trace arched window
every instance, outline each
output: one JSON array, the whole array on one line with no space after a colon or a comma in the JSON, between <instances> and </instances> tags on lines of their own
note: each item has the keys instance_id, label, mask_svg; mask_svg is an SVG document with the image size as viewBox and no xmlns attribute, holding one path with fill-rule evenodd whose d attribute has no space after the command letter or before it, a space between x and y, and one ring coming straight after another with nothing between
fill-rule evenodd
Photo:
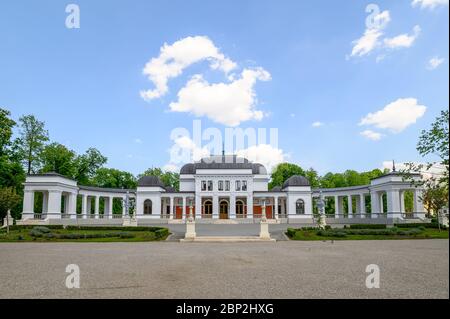
<instances>
[{"instance_id":1,"label":"arched window","mask_svg":"<svg viewBox=\"0 0 450 319\"><path fill-rule=\"evenodd\" d=\"M296 214L305 214L305 208L304 201L302 199L298 199L296 202Z\"/></svg>"},{"instance_id":2,"label":"arched window","mask_svg":"<svg viewBox=\"0 0 450 319\"><path fill-rule=\"evenodd\" d=\"M204 214L207 215L212 215L212 202L209 200L208 200L204 202Z\"/></svg>"},{"instance_id":3,"label":"arched window","mask_svg":"<svg viewBox=\"0 0 450 319\"><path fill-rule=\"evenodd\" d=\"M152 201L148 199L144 201L144 214L147 215L152 214Z\"/></svg>"},{"instance_id":4,"label":"arched window","mask_svg":"<svg viewBox=\"0 0 450 319\"><path fill-rule=\"evenodd\" d=\"M244 205L243 201L239 200L237 201L236 202L236 214L239 215L243 215L244 213Z\"/></svg>"}]
</instances>

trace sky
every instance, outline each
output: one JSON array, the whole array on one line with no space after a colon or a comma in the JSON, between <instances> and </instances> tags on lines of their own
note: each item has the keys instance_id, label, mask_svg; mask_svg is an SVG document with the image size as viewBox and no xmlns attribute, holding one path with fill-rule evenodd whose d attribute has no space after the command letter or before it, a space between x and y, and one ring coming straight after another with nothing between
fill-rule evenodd
<instances>
[{"instance_id":1,"label":"sky","mask_svg":"<svg viewBox=\"0 0 450 319\"><path fill-rule=\"evenodd\" d=\"M201 120L202 133L208 135L207 127L223 133L227 128L257 130L278 129L276 143L258 140L254 144L225 146L226 152L244 155L271 168L283 161L293 162L306 169L312 167L322 174L350 169L364 171L382 167L392 160L398 162L423 161L416 149L418 137L449 104L449 15L448 0L362 1L269 1L265 0L243 1L138 1L25 1L1 1L0 8L0 107L8 109L16 121L24 114L32 114L44 122L52 140L63 144L80 154L93 146L108 158L107 166L137 174L152 166L176 171L183 163L211 153L220 153L221 142L213 149L207 149L208 140L194 139L193 126ZM181 131L188 132L186 137L174 133ZM175 156L180 152L194 157Z\"/></svg>"}]
</instances>

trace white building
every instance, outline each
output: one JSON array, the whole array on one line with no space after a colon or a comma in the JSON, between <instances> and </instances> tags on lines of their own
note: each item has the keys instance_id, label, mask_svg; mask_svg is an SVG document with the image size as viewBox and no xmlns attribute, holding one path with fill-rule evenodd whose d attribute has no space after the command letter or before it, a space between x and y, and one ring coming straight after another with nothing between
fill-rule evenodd
<instances>
[{"instance_id":1,"label":"white building","mask_svg":"<svg viewBox=\"0 0 450 319\"><path fill-rule=\"evenodd\" d=\"M326 199L333 198L336 204L333 213L327 212L330 221L335 223L370 222L388 222L393 220L424 219L425 213L420 198L421 188L416 188L408 181L404 181L401 175L395 172L373 179L369 185L330 189L312 189L307 179L302 176L292 176L281 186L269 190L268 185L270 177L263 165L234 156L223 155L205 158L198 162L184 165L180 171L180 191L165 186L156 176L144 176L138 182L137 189L129 190L81 186L75 181L55 173L51 173L26 176L22 218L21 224L121 224L123 218L129 216L124 202L134 202L135 216L138 224L181 222L191 215L199 222L252 222L261 218L263 213L273 222L306 223L314 222L313 203L321 194ZM412 191L414 195L414 213L406 214L404 197L405 191ZM38 213L34 212L36 192L42 193L42 212ZM120 212L113 213L113 204L115 200L121 208ZM366 203L370 203L371 208L368 212ZM415 175L416 180L421 175Z\"/></svg>"}]
</instances>

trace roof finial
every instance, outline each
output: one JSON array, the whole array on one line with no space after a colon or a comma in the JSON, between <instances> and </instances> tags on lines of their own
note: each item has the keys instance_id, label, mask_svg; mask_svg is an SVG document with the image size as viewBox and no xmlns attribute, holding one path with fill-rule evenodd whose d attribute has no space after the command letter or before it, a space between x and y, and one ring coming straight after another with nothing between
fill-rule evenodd
<instances>
[{"instance_id":1,"label":"roof finial","mask_svg":"<svg viewBox=\"0 0 450 319\"><path fill-rule=\"evenodd\" d=\"M396 172L395 162L396 161L392 160L393 165L392 170L392 172Z\"/></svg>"},{"instance_id":2,"label":"roof finial","mask_svg":"<svg viewBox=\"0 0 450 319\"><path fill-rule=\"evenodd\" d=\"M224 141L222 144L222 156L225 156L225 150Z\"/></svg>"}]
</instances>

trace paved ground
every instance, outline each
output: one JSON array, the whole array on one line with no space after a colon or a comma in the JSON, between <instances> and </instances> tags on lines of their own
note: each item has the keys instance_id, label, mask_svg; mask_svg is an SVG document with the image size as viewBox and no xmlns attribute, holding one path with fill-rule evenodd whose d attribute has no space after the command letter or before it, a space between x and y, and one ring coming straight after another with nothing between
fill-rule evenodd
<instances>
[{"instance_id":1,"label":"paved ground","mask_svg":"<svg viewBox=\"0 0 450 319\"><path fill-rule=\"evenodd\" d=\"M273 243L189 243L183 244L172 242L135 243L0 243L0 298L449 298L449 240L405 240L387 241L292 242L288 241ZM79 264L81 275L81 288L68 290L65 286L66 264ZM381 288L368 290L365 285L366 274L365 269L368 264L378 264L381 272Z\"/></svg>"}]
</instances>

